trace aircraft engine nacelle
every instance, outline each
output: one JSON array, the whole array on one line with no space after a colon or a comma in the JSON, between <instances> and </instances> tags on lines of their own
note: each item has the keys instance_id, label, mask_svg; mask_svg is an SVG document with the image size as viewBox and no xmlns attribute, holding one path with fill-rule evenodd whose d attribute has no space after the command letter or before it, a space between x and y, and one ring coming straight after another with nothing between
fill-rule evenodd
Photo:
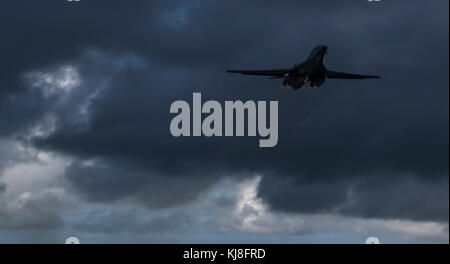
<instances>
[{"instance_id":1,"label":"aircraft engine nacelle","mask_svg":"<svg viewBox=\"0 0 450 264\"><path fill-rule=\"evenodd\" d=\"M282 85L284 86L288 86L292 87L292 89L296 90L300 88L305 82L305 78L304 77L288 76L284 78Z\"/></svg>"},{"instance_id":2,"label":"aircraft engine nacelle","mask_svg":"<svg viewBox=\"0 0 450 264\"><path fill-rule=\"evenodd\" d=\"M326 78L324 77L326 76L323 76L315 78L310 81L310 87L319 87L324 83Z\"/></svg>"}]
</instances>

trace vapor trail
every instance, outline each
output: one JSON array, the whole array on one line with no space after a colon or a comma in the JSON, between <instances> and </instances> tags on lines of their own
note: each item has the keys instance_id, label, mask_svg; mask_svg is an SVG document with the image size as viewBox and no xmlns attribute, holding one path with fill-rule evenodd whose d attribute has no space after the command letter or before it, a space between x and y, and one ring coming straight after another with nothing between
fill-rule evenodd
<instances>
[{"instance_id":1,"label":"vapor trail","mask_svg":"<svg viewBox=\"0 0 450 264\"><path fill-rule=\"evenodd\" d=\"M216 87L215 92L213 98L214 99L215 99L217 95L221 85L226 75L226 72L224 72L220 78Z\"/></svg>"},{"instance_id":2,"label":"vapor trail","mask_svg":"<svg viewBox=\"0 0 450 264\"><path fill-rule=\"evenodd\" d=\"M304 126L314 115L318 113L331 103L338 100L339 99L345 95L353 90L361 87L367 84L367 86L369 86L373 83L369 81L368 83L367 81L362 83L361 83L348 88L342 92L324 103L320 106L304 119L300 125L300 126Z\"/></svg>"}]
</instances>

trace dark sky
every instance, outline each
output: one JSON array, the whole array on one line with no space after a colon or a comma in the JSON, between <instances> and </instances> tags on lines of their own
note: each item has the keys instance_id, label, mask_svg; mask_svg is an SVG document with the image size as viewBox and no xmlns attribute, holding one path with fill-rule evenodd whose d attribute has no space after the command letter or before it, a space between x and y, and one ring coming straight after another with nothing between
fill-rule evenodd
<instances>
[{"instance_id":1,"label":"dark sky","mask_svg":"<svg viewBox=\"0 0 450 264\"><path fill-rule=\"evenodd\" d=\"M128 204L151 211L172 210L189 206L226 179L241 182L259 174L256 198L276 215L330 215L352 219L442 223L445 227L448 241L449 193L448 185L449 131L449 104L448 1L382 1L374 4L363 1L191 1L109 1L93 0L71 3L61 0L17 1L3 1L0 5L0 58L0 143L6 146L22 145L21 153L6 147L0 151L0 173L8 174L14 165L36 161L36 153L48 153L67 161L53 184L67 191L82 206ZM201 92L204 100L212 99L222 78L215 100L279 100L279 143L275 148L260 149L257 137L173 138L170 133L170 104L177 100L192 101L192 92ZM327 69L383 76L378 80L329 80L316 91L279 91L280 80L224 74L227 68L287 68L304 60L312 48L319 44L327 45L329 54L324 58ZM28 228L58 229L69 225L66 213L43 208L52 197L39 198L31 208L52 216L52 220L13 226L10 222L11 176L0 176L0 213L0 229L27 232ZM100 222L112 223L107 216ZM32 149L32 154L24 153L23 149ZM115 228L127 223L118 221ZM74 227L87 227L84 222ZM31 178L34 171L26 171Z\"/></svg>"}]
</instances>

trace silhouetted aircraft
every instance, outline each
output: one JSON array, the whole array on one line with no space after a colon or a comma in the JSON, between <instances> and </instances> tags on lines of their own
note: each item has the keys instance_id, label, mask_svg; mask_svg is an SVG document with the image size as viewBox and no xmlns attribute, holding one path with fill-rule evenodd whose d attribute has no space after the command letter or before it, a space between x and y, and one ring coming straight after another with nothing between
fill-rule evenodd
<instances>
[{"instance_id":1,"label":"silhouetted aircraft","mask_svg":"<svg viewBox=\"0 0 450 264\"><path fill-rule=\"evenodd\" d=\"M379 76L363 75L331 71L327 70L324 65L323 62L324 55L327 54L327 46L319 45L313 49L308 57L304 62L289 69L258 70L226 70L230 73L239 73L249 75L269 76L273 79L284 78L282 85L282 87L290 87L295 90L299 89L304 84L310 82L310 88L320 87L325 82L326 78L331 79L357 79L376 78L380 78Z\"/></svg>"}]
</instances>

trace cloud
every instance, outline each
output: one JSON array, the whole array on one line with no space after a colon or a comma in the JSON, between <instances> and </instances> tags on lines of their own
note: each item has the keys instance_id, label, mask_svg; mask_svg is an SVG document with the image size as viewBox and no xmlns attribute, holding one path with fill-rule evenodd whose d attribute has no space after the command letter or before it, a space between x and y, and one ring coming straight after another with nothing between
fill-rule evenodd
<instances>
[{"instance_id":1,"label":"cloud","mask_svg":"<svg viewBox=\"0 0 450 264\"><path fill-rule=\"evenodd\" d=\"M291 243L299 243L310 242L315 236L316 242L339 243L363 243L368 236L377 236L385 243L425 242L438 243L445 243L448 239L448 224L428 221L410 221L375 219L368 219L353 217L345 217L332 214L309 214L287 213L273 211L268 204L258 198L257 192L263 176L249 175L243 179L238 180L231 178L226 178L222 180L189 204L173 209L148 210L134 207L124 203L108 206L96 207L83 214L73 223L74 233L84 236L88 234L95 235L88 238L98 242L109 237L114 241L127 234L133 234L130 241L155 242L191 243L204 242L206 238L211 242L222 242L230 237L230 242L236 242L237 237L244 236L246 240L262 243L273 243L280 240Z\"/></svg>"},{"instance_id":2,"label":"cloud","mask_svg":"<svg viewBox=\"0 0 450 264\"><path fill-rule=\"evenodd\" d=\"M5 192L7 187L5 183L1 182L0 183L0 195Z\"/></svg>"},{"instance_id":3,"label":"cloud","mask_svg":"<svg viewBox=\"0 0 450 264\"><path fill-rule=\"evenodd\" d=\"M263 178L259 191L264 200L277 210L291 212L316 213L314 212L330 213L367 218L394 219L427 220L435 220L444 222L448 221L448 210L445 210L448 198L448 180L444 177L433 180L424 180L412 175L404 175L385 172L362 175L356 175L342 180L320 181L310 180L299 177L282 177L269 175ZM390 178L383 175L384 174L390 175Z\"/></svg>"},{"instance_id":4,"label":"cloud","mask_svg":"<svg viewBox=\"0 0 450 264\"><path fill-rule=\"evenodd\" d=\"M28 73L25 77L29 83L32 88L41 89L45 97L49 97L53 94L60 92L69 92L74 88L80 85L80 79L79 74L76 68L72 66L68 65L60 68L55 72L32 72Z\"/></svg>"},{"instance_id":5,"label":"cloud","mask_svg":"<svg viewBox=\"0 0 450 264\"><path fill-rule=\"evenodd\" d=\"M10 154L17 154L16 158L13 162L9 162L3 169L0 174L0 230L53 230L64 225L62 215L75 207L75 199L64 186L61 180L62 170L66 165L67 161L61 158L56 157L48 153L41 152L23 143L4 141L9 146L8 150Z\"/></svg>"},{"instance_id":6,"label":"cloud","mask_svg":"<svg viewBox=\"0 0 450 264\"><path fill-rule=\"evenodd\" d=\"M184 175L169 177L147 170L138 164L131 163L128 166L120 162L120 166L108 164L98 161L83 163L74 163L65 169L65 178L70 181L73 186L90 201L107 203L117 201L130 199L138 203L141 203L151 208L163 208L181 205L193 200L202 192L208 189L215 180L202 175Z\"/></svg>"},{"instance_id":7,"label":"cloud","mask_svg":"<svg viewBox=\"0 0 450 264\"><path fill-rule=\"evenodd\" d=\"M19 196L7 200L3 196L0 200L0 229L52 229L63 225L63 221L60 214L63 209L67 209L72 202L70 197L65 192L63 189L55 188L51 188L35 194L28 192L21 193Z\"/></svg>"},{"instance_id":8,"label":"cloud","mask_svg":"<svg viewBox=\"0 0 450 264\"><path fill-rule=\"evenodd\" d=\"M280 128L280 144L276 149L267 151L256 150L251 138L227 138L201 139L193 138L173 139L168 131L170 119L168 108L172 100L186 99L192 96L188 87L198 87L197 71L185 70L187 77L179 76L175 78L184 78L182 88L168 78L168 73L178 71L152 62L152 68L116 67L101 63L85 68L83 63L91 64L92 60L119 62L122 58L96 52L96 56L85 56L80 62L80 74L83 84L76 89L83 92L73 97L74 102L90 102L83 108L84 118L74 119L80 112L64 104L54 107L53 114L56 121L53 131L44 136L31 138L37 147L50 151L58 151L80 159L66 170L66 178L91 201L112 202L124 199L134 200L150 207L167 206L176 206L192 200L213 183L218 181L225 175L235 175L239 178L242 172L255 171L267 176L258 195L274 208L303 213L341 213L355 216L431 220L447 220L448 216L447 203L432 192L427 191L418 196L420 190L438 189L440 194L447 194L446 179L448 168L445 158L448 154L444 115L431 108L428 114L436 114L434 119L422 120L419 124L409 107L403 108L408 112L400 121L396 108L382 108L366 99L363 104L356 97L366 98L365 91L376 97L376 90L362 88L327 107L341 110L319 112L305 125L297 126L298 115L290 115L288 107L280 110L281 124L294 124L294 133L285 126ZM398 202L392 208L385 206L386 192L390 193L389 200ZM414 192L395 192L402 186L409 186ZM284 105L293 105L295 101L279 97ZM310 107L320 107L320 99L316 97ZM413 203L420 204L423 211L411 210ZM376 180L379 190L372 192L369 188ZM161 90L157 83L166 83L165 89ZM96 161L88 166L82 164L91 160ZM371 101L382 102L383 96ZM176 196L183 189L185 195ZM177 90L177 96L173 95L172 90ZM373 204L372 199L381 201ZM307 114L299 114L306 119ZM70 102L72 97L65 97ZM239 145L233 144L238 139Z\"/></svg>"},{"instance_id":9,"label":"cloud","mask_svg":"<svg viewBox=\"0 0 450 264\"><path fill-rule=\"evenodd\" d=\"M48 203L64 204L74 195L86 208L98 203L104 206L126 204L149 210L182 210L191 207L226 178L244 184L227 189L236 196L225 196L215 199L217 207L231 210L232 223L207 225L210 237L215 229L230 228L236 232L257 234L262 233L308 235L311 231L334 230L326 224L339 225L351 218L371 231L370 225L421 236L417 230L424 229L434 238L441 235L443 223L448 222L448 9L447 0L434 3L413 2L408 5L390 2L375 6L365 3L336 4L334 0L321 3L271 3L197 1L193 3L135 1L131 4L115 1L89 3L74 9L63 3L46 2L30 3L27 10L10 0L0 12L0 31L8 37L0 45L3 62L0 69L0 170L4 187L0 189L4 211L3 225L7 228L43 227L44 220L59 229L66 206L55 206L55 210L37 209ZM278 91L279 81L226 75L217 93L216 100L279 100L279 145L274 149L266 150L258 149L255 138L172 138L169 131L169 105L176 100L191 100L193 92L201 92L204 100L212 99L218 82L227 68L283 68L300 62L315 44L329 45L326 67L335 70L380 74L383 78L374 82L329 80L315 93ZM124 225L124 219L129 217L137 227L146 227L146 221L132 217L134 210L103 212L102 208L74 226L86 233L105 223L104 234ZM181 214L159 215L153 224L172 223L179 219L188 226L197 225L201 214L185 218ZM46 215L16 226L11 220L38 212ZM98 16L98 11L115 13L121 11L121 18ZM35 171L48 172L51 177L30 177ZM37 161L40 155L49 155L46 165ZM322 218L324 225L308 226ZM249 175L260 175L259 180L248 180ZM343 223L343 232L354 232ZM216 217L225 213L218 209Z\"/></svg>"},{"instance_id":10,"label":"cloud","mask_svg":"<svg viewBox=\"0 0 450 264\"><path fill-rule=\"evenodd\" d=\"M257 190L261 180L261 176L257 176L252 179L244 181L237 186L239 189L234 210L229 215L231 219L231 227L240 231L258 234L293 234L306 232L305 222L301 217L293 215L284 215L274 214L261 200L257 195Z\"/></svg>"}]
</instances>

